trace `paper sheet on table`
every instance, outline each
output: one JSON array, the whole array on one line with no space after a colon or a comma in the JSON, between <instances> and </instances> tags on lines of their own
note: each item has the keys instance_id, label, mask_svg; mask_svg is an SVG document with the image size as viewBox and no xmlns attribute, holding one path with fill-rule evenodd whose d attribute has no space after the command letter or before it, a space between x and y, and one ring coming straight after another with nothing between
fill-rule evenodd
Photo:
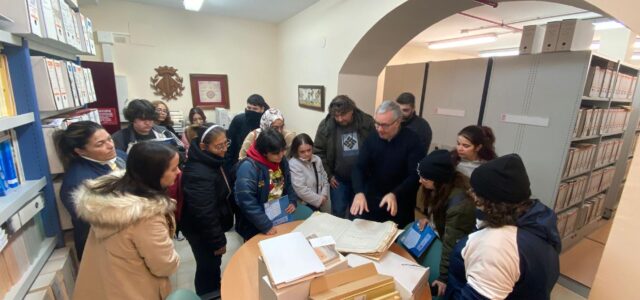
<instances>
[{"instance_id":1,"label":"paper sheet on table","mask_svg":"<svg viewBox=\"0 0 640 300\"><path fill-rule=\"evenodd\" d=\"M429 268L424 267L399 255L389 251L380 261L373 261L356 254L350 254L346 256L349 266L353 268L362 265L373 262L378 272L378 273L394 277L396 282L403 286L404 289L411 293L414 291L426 272L428 277Z\"/></svg>"},{"instance_id":2,"label":"paper sheet on table","mask_svg":"<svg viewBox=\"0 0 640 300\"><path fill-rule=\"evenodd\" d=\"M325 272L325 266L320 260L311 246L302 233L294 232L261 241L258 244L260 251L273 283L277 285L294 281L310 275L319 274Z\"/></svg>"},{"instance_id":3,"label":"paper sheet on table","mask_svg":"<svg viewBox=\"0 0 640 300\"><path fill-rule=\"evenodd\" d=\"M309 239L309 242L313 248L314 248L331 245L335 245L336 243L333 237L331 236L322 236L324 237L312 238L314 239Z\"/></svg>"}]
</instances>

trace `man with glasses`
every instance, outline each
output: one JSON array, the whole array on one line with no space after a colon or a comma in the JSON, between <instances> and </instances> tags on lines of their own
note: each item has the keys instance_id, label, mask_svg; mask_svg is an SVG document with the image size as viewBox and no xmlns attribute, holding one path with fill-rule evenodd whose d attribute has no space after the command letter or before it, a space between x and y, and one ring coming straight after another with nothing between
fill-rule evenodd
<instances>
[{"instance_id":1,"label":"man with glasses","mask_svg":"<svg viewBox=\"0 0 640 300\"><path fill-rule=\"evenodd\" d=\"M330 187L331 210L333 215L343 218L346 218L354 196L351 180L352 169L356 162L362 145L364 141L374 129L374 122L372 117L357 108L353 100L345 95L339 95L332 100L328 108L329 112L319 125L315 136L313 152L321 158L325 170L329 179Z\"/></svg>"},{"instance_id":2,"label":"man with glasses","mask_svg":"<svg viewBox=\"0 0 640 300\"><path fill-rule=\"evenodd\" d=\"M228 128L227 135L231 142L230 146L226 154L227 164L228 162L227 170L231 170L238 160L239 153L243 142L248 133L259 127L261 117L264 111L270 108L261 95L253 94L246 101L247 105L244 113L240 113L234 117Z\"/></svg>"},{"instance_id":3,"label":"man with glasses","mask_svg":"<svg viewBox=\"0 0 640 300\"><path fill-rule=\"evenodd\" d=\"M414 95L408 92L403 92L405 93L400 94L396 100L396 102L400 107L402 114L402 126L406 127L415 132L418 136L420 140L425 146L426 151L428 152L432 138L432 130L429 124L426 120L421 117L417 116L415 109L415 99Z\"/></svg>"},{"instance_id":4,"label":"man with glasses","mask_svg":"<svg viewBox=\"0 0 640 300\"><path fill-rule=\"evenodd\" d=\"M399 105L391 101L384 101L377 109L374 117L377 134L373 134L366 139L361 149L357 162L352 173L353 187L355 195L350 211L352 215L366 219L382 222L390 220L395 222L402 228L414 221L414 209L416 202L416 193L419 179L416 170L419 160L425 156L425 149L415 133L407 128L401 126L401 111Z\"/></svg>"}]
</instances>

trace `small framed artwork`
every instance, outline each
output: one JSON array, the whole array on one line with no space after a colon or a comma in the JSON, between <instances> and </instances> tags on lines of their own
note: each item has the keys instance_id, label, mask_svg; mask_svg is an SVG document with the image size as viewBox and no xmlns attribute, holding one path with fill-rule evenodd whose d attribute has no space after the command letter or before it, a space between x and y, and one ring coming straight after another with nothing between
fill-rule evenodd
<instances>
[{"instance_id":1,"label":"small framed artwork","mask_svg":"<svg viewBox=\"0 0 640 300\"><path fill-rule=\"evenodd\" d=\"M298 85L298 102L300 107L302 107L323 112L324 112L325 97L324 86L306 85Z\"/></svg>"},{"instance_id":2,"label":"small framed artwork","mask_svg":"<svg viewBox=\"0 0 640 300\"><path fill-rule=\"evenodd\" d=\"M229 101L228 82L227 75L213 74L190 74L190 81L193 105L199 107L212 109L217 107L229 109Z\"/></svg>"}]
</instances>

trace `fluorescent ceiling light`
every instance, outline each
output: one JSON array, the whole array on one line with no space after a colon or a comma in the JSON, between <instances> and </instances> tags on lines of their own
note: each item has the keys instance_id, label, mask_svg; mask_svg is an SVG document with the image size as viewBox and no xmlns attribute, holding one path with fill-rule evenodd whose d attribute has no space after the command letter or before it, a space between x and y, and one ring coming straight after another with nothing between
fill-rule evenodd
<instances>
[{"instance_id":1,"label":"fluorescent ceiling light","mask_svg":"<svg viewBox=\"0 0 640 300\"><path fill-rule=\"evenodd\" d=\"M493 57L510 56L514 56L519 55L519 49L517 48L510 48L506 49L500 49L483 51L479 52L479 56L482 57Z\"/></svg>"},{"instance_id":2,"label":"fluorescent ceiling light","mask_svg":"<svg viewBox=\"0 0 640 300\"><path fill-rule=\"evenodd\" d=\"M199 11L201 8L204 1L205 0L183 0L183 3L186 10L195 11Z\"/></svg>"},{"instance_id":3,"label":"fluorescent ceiling light","mask_svg":"<svg viewBox=\"0 0 640 300\"><path fill-rule=\"evenodd\" d=\"M632 57L631 55L631 60L640 60L640 53L638 52L634 53L633 53Z\"/></svg>"},{"instance_id":4,"label":"fluorescent ceiling light","mask_svg":"<svg viewBox=\"0 0 640 300\"><path fill-rule=\"evenodd\" d=\"M640 48L640 39L636 39L633 45L633 48Z\"/></svg>"},{"instance_id":5,"label":"fluorescent ceiling light","mask_svg":"<svg viewBox=\"0 0 640 300\"><path fill-rule=\"evenodd\" d=\"M624 25L616 21L604 21L602 22L598 22L594 23L595 27L595 30L602 30L611 29L622 28L625 26Z\"/></svg>"},{"instance_id":6,"label":"fluorescent ceiling light","mask_svg":"<svg viewBox=\"0 0 640 300\"><path fill-rule=\"evenodd\" d=\"M591 50L596 50L600 49L601 43L600 45L600 41L593 41L590 47Z\"/></svg>"},{"instance_id":7,"label":"fluorescent ceiling light","mask_svg":"<svg viewBox=\"0 0 640 300\"><path fill-rule=\"evenodd\" d=\"M428 43L428 49L441 49L459 47L481 44L495 42L497 39L497 34L493 33L489 33L491 34L486 34L470 36L458 38L436 41Z\"/></svg>"}]
</instances>

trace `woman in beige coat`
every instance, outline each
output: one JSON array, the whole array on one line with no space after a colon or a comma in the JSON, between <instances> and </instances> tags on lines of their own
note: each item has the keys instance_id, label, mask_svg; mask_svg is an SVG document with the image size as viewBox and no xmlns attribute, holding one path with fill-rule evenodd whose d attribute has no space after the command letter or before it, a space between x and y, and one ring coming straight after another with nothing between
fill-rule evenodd
<instances>
[{"instance_id":1,"label":"woman in beige coat","mask_svg":"<svg viewBox=\"0 0 640 300\"><path fill-rule=\"evenodd\" d=\"M130 151L125 173L121 172L112 173L86 182L74 192L74 199L79 217L89 223L91 228L80 267L73 299L164 299L172 292L169 277L178 269L179 259L171 238L175 231L175 222L173 218L174 201L166 196L164 189L172 184L179 173L178 164L178 154L168 146L153 142L142 142L134 145Z\"/></svg>"}]
</instances>

